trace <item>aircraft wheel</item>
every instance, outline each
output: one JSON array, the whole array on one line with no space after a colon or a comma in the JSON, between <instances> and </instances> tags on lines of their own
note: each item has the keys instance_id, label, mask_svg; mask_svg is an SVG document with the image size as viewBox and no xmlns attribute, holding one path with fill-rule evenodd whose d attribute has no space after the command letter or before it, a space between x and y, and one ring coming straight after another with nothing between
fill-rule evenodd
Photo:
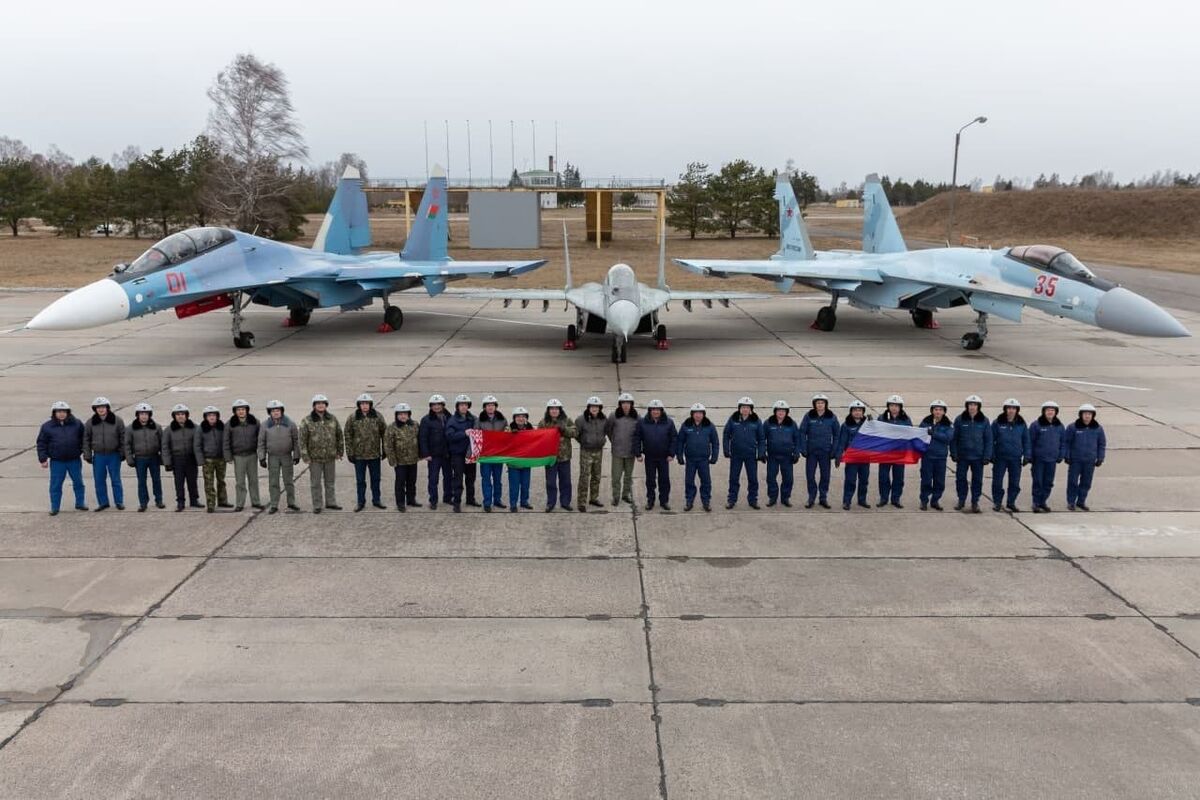
<instances>
[{"instance_id":1,"label":"aircraft wheel","mask_svg":"<svg viewBox=\"0 0 1200 800\"><path fill-rule=\"evenodd\" d=\"M929 327L933 319L933 311L925 309L912 309L911 314L912 320L915 327L924 329Z\"/></svg>"},{"instance_id":2,"label":"aircraft wheel","mask_svg":"<svg viewBox=\"0 0 1200 800\"><path fill-rule=\"evenodd\" d=\"M253 347L254 338L254 334L250 332L242 332L234 337L234 343L236 348L241 349L248 349Z\"/></svg>"},{"instance_id":3,"label":"aircraft wheel","mask_svg":"<svg viewBox=\"0 0 1200 800\"><path fill-rule=\"evenodd\" d=\"M961 341L962 347L967 350L976 350L981 349L984 343L984 339L979 333L967 333L962 336Z\"/></svg>"},{"instance_id":4,"label":"aircraft wheel","mask_svg":"<svg viewBox=\"0 0 1200 800\"><path fill-rule=\"evenodd\" d=\"M303 308L289 308L289 319L291 326L295 327L308 325L311 317L311 310Z\"/></svg>"},{"instance_id":5,"label":"aircraft wheel","mask_svg":"<svg viewBox=\"0 0 1200 800\"><path fill-rule=\"evenodd\" d=\"M578 341L578 327L574 323L567 326L566 340L573 343Z\"/></svg>"},{"instance_id":6,"label":"aircraft wheel","mask_svg":"<svg viewBox=\"0 0 1200 800\"><path fill-rule=\"evenodd\" d=\"M660 324L656 327L654 338L656 342L664 342L667 338L667 332L665 324Z\"/></svg>"},{"instance_id":7,"label":"aircraft wheel","mask_svg":"<svg viewBox=\"0 0 1200 800\"><path fill-rule=\"evenodd\" d=\"M626 347L626 343L623 341L619 347L619 359L618 363L626 363L627 357Z\"/></svg>"},{"instance_id":8,"label":"aircraft wheel","mask_svg":"<svg viewBox=\"0 0 1200 800\"><path fill-rule=\"evenodd\" d=\"M403 313L401 308L397 306L387 306L384 312L384 322L394 330L399 330L403 323Z\"/></svg>"},{"instance_id":9,"label":"aircraft wheel","mask_svg":"<svg viewBox=\"0 0 1200 800\"><path fill-rule=\"evenodd\" d=\"M831 306L820 307L816 318L815 325L817 329L826 332L833 331L836 324L836 315Z\"/></svg>"}]
</instances>

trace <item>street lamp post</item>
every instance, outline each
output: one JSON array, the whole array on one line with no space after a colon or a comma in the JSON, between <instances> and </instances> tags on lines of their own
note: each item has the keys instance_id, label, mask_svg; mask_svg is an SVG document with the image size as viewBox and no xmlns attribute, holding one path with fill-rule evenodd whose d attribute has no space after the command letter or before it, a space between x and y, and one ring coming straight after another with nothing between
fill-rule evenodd
<instances>
[{"instance_id":1,"label":"street lamp post","mask_svg":"<svg viewBox=\"0 0 1200 800\"><path fill-rule=\"evenodd\" d=\"M955 137L950 204L947 228L947 246L952 246L952 240L957 182L957 166L959 149L962 132L967 128L976 123L982 124L987 122L987 116L978 116L957 131Z\"/></svg>"}]
</instances>

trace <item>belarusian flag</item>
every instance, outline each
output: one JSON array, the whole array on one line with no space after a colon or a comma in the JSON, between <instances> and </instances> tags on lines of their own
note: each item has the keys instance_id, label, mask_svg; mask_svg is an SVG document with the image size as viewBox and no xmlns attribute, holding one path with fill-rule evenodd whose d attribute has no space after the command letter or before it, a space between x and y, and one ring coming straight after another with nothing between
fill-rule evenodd
<instances>
[{"instance_id":1,"label":"belarusian flag","mask_svg":"<svg viewBox=\"0 0 1200 800\"><path fill-rule=\"evenodd\" d=\"M481 430L475 429L468 431L471 447L470 456L479 463L507 464L520 468L552 465L556 463L561 431L556 427L550 428L530 429L517 432Z\"/></svg>"}]
</instances>

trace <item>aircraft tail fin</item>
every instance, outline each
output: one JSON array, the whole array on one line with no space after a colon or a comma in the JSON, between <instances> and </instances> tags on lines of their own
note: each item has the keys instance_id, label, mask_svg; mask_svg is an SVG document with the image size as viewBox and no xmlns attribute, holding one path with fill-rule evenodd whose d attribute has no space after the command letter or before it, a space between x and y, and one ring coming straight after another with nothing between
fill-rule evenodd
<instances>
[{"instance_id":1,"label":"aircraft tail fin","mask_svg":"<svg viewBox=\"0 0 1200 800\"><path fill-rule=\"evenodd\" d=\"M446 172L439 166L435 165L426 186L408 239L401 253L401 258L405 260L430 261L448 260L448 217L447 208L448 200Z\"/></svg>"},{"instance_id":2,"label":"aircraft tail fin","mask_svg":"<svg viewBox=\"0 0 1200 800\"><path fill-rule=\"evenodd\" d=\"M570 258L567 225L565 219L562 226L563 230L564 256L565 284L566 291L570 291L573 287L573 283Z\"/></svg>"},{"instance_id":3,"label":"aircraft tail fin","mask_svg":"<svg viewBox=\"0 0 1200 800\"><path fill-rule=\"evenodd\" d=\"M337 185L333 198L312 246L313 250L329 253L347 255L355 253L371 245L367 200L362 185L362 181L358 168L347 166Z\"/></svg>"},{"instance_id":4,"label":"aircraft tail fin","mask_svg":"<svg viewBox=\"0 0 1200 800\"><path fill-rule=\"evenodd\" d=\"M810 260L815 258L815 252L802 217L802 213L788 175L782 172L776 179L775 199L779 202L779 225L781 241L780 257L785 260Z\"/></svg>"},{"instance_id":5,"label":"aircraft tail fin","mask_svg":"<svg viewBox=\"0 0 1200 800\"><path fill-rule=\"evenodd\" d=\"M867 176L863 191L864 220L863 224L862 251L868 253L884 253L905 252L907 248L883 188L876 173Z\"/></svg>"}]
</instances>

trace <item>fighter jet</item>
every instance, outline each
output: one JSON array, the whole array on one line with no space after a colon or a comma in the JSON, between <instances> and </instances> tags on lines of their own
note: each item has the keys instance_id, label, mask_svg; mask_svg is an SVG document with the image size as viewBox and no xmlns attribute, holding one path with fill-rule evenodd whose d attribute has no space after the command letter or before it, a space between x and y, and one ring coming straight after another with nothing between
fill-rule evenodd
<instances>
[{"instance_id":1,"label":"fighter jet","mask_svg":"<svg viewBox=\"0 0 1200 800\"><path fill-rule=\"evenodd\" d=\"M669 349L666 325L659 321L659 311L677 300L690 313L694 302L700 302L710 309L715 301L727 308L731 300L758 299L769 295L734 292L696 292L672 290L667 284L665 273L665 231L661 231L657 287L651 287L637 280L634 270L628 264L620 263L611 266L602 283L590 282L577 286L573 285L565 221L563 227L566 287L562 290L490 290L454 290L455 296L479 299L502 299L506 308L516 299L525 308L531 302L541 302L543 311L547 310L551 302L563 302L576 308L576 321L567 326L563 349L575 350L582 333L611 334L613 363L626 363L628 339L639 334L651 335L659 350Z\"/></svg>"},{"instance_id":2,"label":"fighter jet","mask_svg":"<svg viewBox=\"0 0 1200 800\"><path fill-rule=\"evenodd\" d=\"M825 332L834 330L839 300L844 297L851 305L865 310L908 309L917 328L937 328L934 310L969 305L976 313L976 331L962 335L961 346L969 351L983 347L990 314L1019 323L1025 306L1117 332L1146 337L1185 337L1191 334L1181 323L1155 303L1098 276L1067 250L1042 244L1008 247L996 250L953 247L908 251L877 175L868 175L863 191L864 221L861 251L814 251L788 177L780 174L774 194L780 205L781 250L767 260L674 259L680 266L697 273L724 278L734 275L751 275L773 282L779 291L787 293L796 281L831 293L831 304L820 308L812 327Z\"/></svg>"},{"instance_id":3,"label":"fighter jet","mask_svg":"<svg viewBox=\"0 0 1200 800\"><path fill-rule=\"evenodd\" d=\"M289 309L288 325L307 325L313 309L334 307L353 311L372 304L377 297L383 300L382 333L401 328L404 312L389 301L392 293L422 286L431 297L444 291L448 282L476 276L499 278L515 276L542 266L546 261L454 261L448 257L447 184L444 171L436 167L426 187L411 233L402 252L365 252L371 243L366 197L358 170L347 166L311 249L274 241L224 227L191 228L160 240L131 264L119 264L109 276L66 294L36 315L25 327L35 330L70 330L98 326L171 309L181 318L230 307L234 345L239 348L253 347L254 334L243 329L243 311L250 303Z\"/></svg>"}]
</instances>

